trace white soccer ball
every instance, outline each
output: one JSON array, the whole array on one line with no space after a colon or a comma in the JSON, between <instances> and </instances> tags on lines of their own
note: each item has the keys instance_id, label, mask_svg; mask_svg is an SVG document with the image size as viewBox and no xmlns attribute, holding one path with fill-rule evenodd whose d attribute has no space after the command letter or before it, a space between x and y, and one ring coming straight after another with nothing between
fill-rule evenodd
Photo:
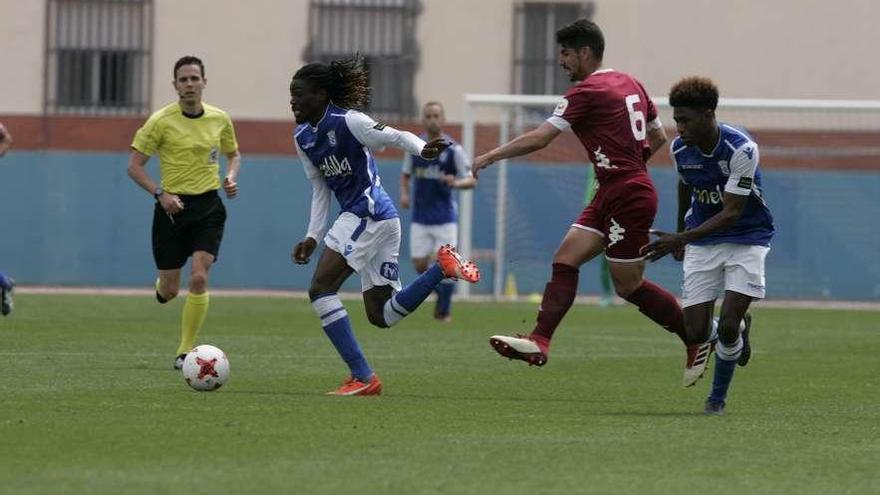
<instances>
[{"instance_id":1,"label":"white soccer ball","mask_svg":"<svg viewBox=\"0 0 880 495\"><path fill-rule=\"evenodd\" d=\"M224 352L220 349L211 345L199 345L188 352L183 362L182 373L187 384L197 391L214 391L227 382L230 372L229 362Z\"/></svg>"}]
</instances>

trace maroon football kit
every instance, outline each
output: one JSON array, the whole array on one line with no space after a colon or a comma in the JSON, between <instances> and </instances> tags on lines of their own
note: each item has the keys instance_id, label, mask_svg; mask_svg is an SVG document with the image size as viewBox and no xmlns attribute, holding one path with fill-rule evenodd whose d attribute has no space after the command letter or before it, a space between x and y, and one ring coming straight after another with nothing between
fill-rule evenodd
<instances>
[{"instance_id":1,"label":"maroon football kit","mask_svg":"<svg viewBox=\"0 0 880 495\"><path fill-rule=\"evenodd\" d=\"M610 69L596 71L569 90L548 121L560 130L570 129L581 142L594 166L599 187L594 198L572 226L597 233L605 238L606 246L605 255L611 261L625 262L643 260L638 250L649 242L649 232L657 211L657 195L644 163L651 154L646 138L649 129L661 127L656 108L641 84L630 75Z\"/></svg>"}]
</instances>

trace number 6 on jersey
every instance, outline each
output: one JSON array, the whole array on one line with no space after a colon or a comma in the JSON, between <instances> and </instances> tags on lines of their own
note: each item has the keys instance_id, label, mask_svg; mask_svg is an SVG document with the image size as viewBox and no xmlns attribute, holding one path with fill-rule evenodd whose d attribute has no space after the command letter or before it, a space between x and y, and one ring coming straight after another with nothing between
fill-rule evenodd
<instances>
[{"instance_id":1,"label":"number 6 on jersey","mask_svg":"<svg viewBox=\"0 0 880 495\"><path fill-rule=\"evenodd\" d=\"M634 138L638 141L643 141L646 137L645 115L642 111L636 110L635 105L641 101L638 94L633 94L626 96L625 101L629 116L632 130Z\"/></svg>"}]
</instances>

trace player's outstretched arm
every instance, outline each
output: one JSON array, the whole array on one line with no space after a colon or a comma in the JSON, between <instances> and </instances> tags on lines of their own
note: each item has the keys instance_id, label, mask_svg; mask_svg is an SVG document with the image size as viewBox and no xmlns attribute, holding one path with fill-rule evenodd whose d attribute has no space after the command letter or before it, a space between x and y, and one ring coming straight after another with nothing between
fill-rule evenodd
<instances>
[{"instance_id":1,"label":"player's outstretched arm","mask_svg":"<svg viewBox=\"0 0 880 495\"><path fill-rule=\"evenodd\" d=\"M423 159L432 160L438 157L445 150L453 144L444 138L436 138L425 144L420 153L420 155Z\"/></svg>"},{"instance_id":2,"label":"player's outstretched arm","mask_svg":"<svg viewBox=\"0 0 880 495\"><path fill-rule=\"evenodd\" d=\"M475 158L472 169L473 176L477 178L481 170L498 161L509 158L525 155L541 149L550 144L561 132L558 128L545 121L537 128L522 135L503 145Z\"/></svg>"},{"instance_id":3,"label":"player's outstretched arm","mask_svg":"<svg viewBox=\"0 0 880 495\"><path fill-rule=\"evenodd\" d=\"M432 148L431 143L427 143L411 132L398 130L394 128L375 121L366 114L356 111L348 111L345 116L345 122L351 132L360 143L372 150L380 150L390 145L413 155L420 155L429 160L433 156L425 156L426 148L431 154L431 149L440 147L436 142ZM437 150L437 154L443 150L445 146Z\"/></svg>"},{"instance_id":4,"label":"player's outstretched arm","mask_svg":"<svg viewBox=\"0 0 880 495\"><path fill-rule=\"evenodd\" d=\"M640 249L641 253L651 261L655 261L670 253L674 253L682 249L685 245L714 233L726 230L734 226L741 216L747 203L749 196L734 194L726 191L723 196L723 209L698 226L693 229L673 234L660 231L652 231L651 233L660 237Z\"/></svg>"},{"instance_id":5,"label":"player's outstretched arm","mask_svg":"<svg viewBox=\"0 0 880 495\"><path fill-rule=\"evenodd\" d=\"M741 216L747 204L749 196L747 196L725 192L723 195L723 209L695 228L690 230L685 231L680 234L683 238L684 242L688 243L718 232L724 231L734 226Z\"/></svg>"}]
</instances>

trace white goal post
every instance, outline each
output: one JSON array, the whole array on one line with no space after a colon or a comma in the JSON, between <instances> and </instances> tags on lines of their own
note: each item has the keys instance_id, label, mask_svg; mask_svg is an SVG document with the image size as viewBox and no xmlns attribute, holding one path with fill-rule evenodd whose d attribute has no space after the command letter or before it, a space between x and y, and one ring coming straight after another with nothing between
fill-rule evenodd
<instances>
[{"instance_id":1,"label":"white goal post","mask_svg":"<svg viewBox=\"0 0 880 495\"><path fill-rule=\"evenodd\" d=\"M749 129L797 130L818 133L840 131L880 131L880 101L864 100L829 100L720 98L719 105L720 119L742 125ZM466 94L464 98L462 133L462 144L468 156L474 157L476 152L485 152L489 149L477 149L477 123L497 126L499 143L504 143L538 124L551 114L562 97L554 95L475 94ZM474 191L460 191L460 219L459 248L467 256L474 256L487 266L492 265L491 294L496 299L502 298L505 281L505 263L507 259L508 213L508 165L505 159L494 166L497 176L493 191L489 192L477 185L478 194L494 194L497 199L493 224L495 244L489 249L474 251L473 241L474 225ZM653 98L667 131L675 127L667 97ZM877 148L863 146L847 149L852 153L864 152L880 157L880 142ZM460 295L466 298L472 293L468 284L459 284L458 289ZM817 143L814 152L822 154L821 144ZM479 225L480 230L488 230L490 225ZM586 156L584 152L582 164L587 165ZM482 141L481 148L489 145Z\"/></svg>"}]
</instances>

